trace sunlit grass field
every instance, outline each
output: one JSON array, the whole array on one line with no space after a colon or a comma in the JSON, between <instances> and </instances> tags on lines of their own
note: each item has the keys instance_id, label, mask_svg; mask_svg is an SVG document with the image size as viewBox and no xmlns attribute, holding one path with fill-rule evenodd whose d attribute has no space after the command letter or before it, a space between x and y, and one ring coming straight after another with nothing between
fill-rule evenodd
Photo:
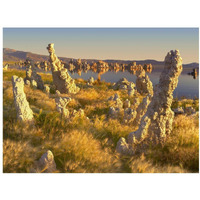
<instances>
[{"instance_id":1,"label":"sunlit grass field","mask_svg":"<svg viewBox=\"0 0 200 200\"><path fill-rule=\"evenodd\" d=\"M3 72L3 172L8 173L25 173L29 172L34 162L40 158L42 154L49 150L53 152L58 172L65 173L165 173L180 173L184 172L188 173L195 172L199 172L199 118L182 115L176 116L174 121L172 134L168 138L164 146L159 145L150 147L145 154L138 154L134 156L125 156L119 155L116 151L116 145L120 137L125 137L131 132L138 129L134 125L123 123L123 115L117 119L109 119L107 116L110 106L107 100L111 95L118 93L122 100L128 99L133 103L135 97L130 98L125 91L114 91L109 83L101 82L96 81L93 87L86 87L86 81L79 79L76 80L76 84L81 88L80 92L74 95L61 95L64 96L69 96L74 99L67 106L70 112L74 109L82 108L84 110L86 117L79 117L68 119L64 119L56 110L55 100L56 96L52 81L52 76L49 74L40 73L45 84L50 84L52 87L49 96L40 90L34 89L25 85L25 91L27 99L34 114L35 122L34 126L32 125L20 123L16 120L16 112L13 98L11 76L16 75L25 78L25 71L15 70L8 70ZM179 101L175 99L172 106L174 107L183 106L193 106L197 111L199 106L199 100L183 100Z\"/></svg>"}]
</instances>

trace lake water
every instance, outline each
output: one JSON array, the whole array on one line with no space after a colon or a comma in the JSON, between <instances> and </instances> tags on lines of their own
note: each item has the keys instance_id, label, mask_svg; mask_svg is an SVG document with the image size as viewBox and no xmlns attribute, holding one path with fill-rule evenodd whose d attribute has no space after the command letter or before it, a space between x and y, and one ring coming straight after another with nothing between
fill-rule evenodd
<instances>
[{"instance_id":1,"label":"lake water","mask_svg":"<svg viewBox=\"0 0 200 200\"><path fill-rule=\"evenodd\" d=\"M195 80L192 76L187 74L193 70L191 69L183 69L183 70L179 78L178 86L177 87L174 92L174 97L178 97L179 98L183 97L190 98L198 97L199 99L199 76L197 76ZM129 81L136 82L136 75L133 74L128 71L125 70L124 72L120 71L116 72L110 70L100 75L102 76L101 77L101 81L109 82L114 83L124 77L125 78ZM72 77L73 78L78 79L76 78L81 78L85 80L87 80L92 76L96 80L98 77L98 73L89 70L86 72L82 71L81 73L73 72L74 73L69 72ZM149 77L153 84L154 85L158 83L159 82L159 78L162 71L162 69L153 69L151 73L147 73Z\"/></svg>"}]
</instances>

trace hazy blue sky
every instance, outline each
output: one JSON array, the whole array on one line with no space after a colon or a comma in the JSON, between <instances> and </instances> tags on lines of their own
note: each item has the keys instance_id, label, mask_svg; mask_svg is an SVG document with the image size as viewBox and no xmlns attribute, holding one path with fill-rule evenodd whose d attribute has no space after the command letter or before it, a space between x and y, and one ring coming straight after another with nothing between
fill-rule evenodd
<instances>
[{"instance_id":1,"label":"hazy blue sky","mask_svg":"<svg viewBox=\"0 0 200 200\"><path fill-rule=\"evenodd\" d=\"M184 63L199 62L199 32L198 28L3 28L3 47L46 55L48 55L46 48L49 43L54 43L55 45L56 54L59 56L74 58L84 58L107 59L117 59L136 60L153 59L161 61L163 60L168 51L172 50L179 49Z\"/></svg>"}]
</instances>

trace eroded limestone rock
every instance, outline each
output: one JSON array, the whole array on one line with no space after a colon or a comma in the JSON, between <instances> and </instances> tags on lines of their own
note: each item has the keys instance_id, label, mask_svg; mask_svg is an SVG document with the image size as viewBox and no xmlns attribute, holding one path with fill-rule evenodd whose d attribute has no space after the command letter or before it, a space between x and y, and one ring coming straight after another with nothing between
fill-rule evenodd
<instances>
[{"instance_id":1,"label":"eroded limestone rock","mask_svg":"<svg viewBox=\"0 0 200 200\"><path fill-rule=\"evenodd\" d=\"M146 112L148 107L150 103L152 98L152 94L147 95L145 98L144 97L142 101L138 106L136 110L136 114L137 113L135 118L134 125L137 126L139 125L142 118Z\"/></svg>"},{"instance_id":2,"label":"eroded limestone rock","mask_svg":"<svg viewBox=\"0 0 200 200\"><path fill-rule=\"evenodd\" d=\"M184 109L181 107L179 107L173 110L175 114L184 114Z\"/></svg>"},{"instance_id":3,"label":"eroded limestone rock","mask_svg":"<svg viewBox=\"0 0 200 200\"><path fill-rule=\"evenodd\" d=\"M128 145L136 145L141 143L145 139L151 138L154 143L162 143L166 141L166 136L170 134L172 129L172 125L174 117L174 113L171 109L171 106L173 98L173 92L177 86L178 82L178 78L182 70L182 59L180 55L178 50L170 51L165 58L165 64L163 72L161 74L159 82L154 89L154 94L145 114L142 118L138 130L129 134L128 139Z\"/></svg>"},{"instance_id":4,"label":"eroded limestone rock","mask_svg":"<svg viewBox=\"0 0 200 200\"><path fill-rule=\"evenodd\" d=\"M24 92L24 82L23 78L20 78L14 75L15 76L12 76L13 93L15 106L17 114L17 118L18 120L26 122L27 121L33 121L33 113L26 98L26 96Z\"/></svg>"},{"instance_id":5,"label":"eroded limestone rock","mask_svg":"<svg viewBox=\"0 0 200 200\"><path fill-rule=\"evenodd\" d=\"M132 155L134 153L130 146L127 144L126 139L122 137L123 138L119 138L121 139L117 142L116 151L121 154L126 155Z\"/></svg>"},{"instance_id":6,"label":"eroded limestone rock","mask_svg":"<svg viewBox=\"0 0 200 200\"><path fill-rule=\"evenodd\" d=\"M72 99L69 97L59 97L55 99L56 104L56 108L59 113L61 113L62 116L66 118L70 117L69 116L69 111L66 107L68 104Z\"/></svg>"},{"instance_id":7,"label":"eroded limestone rock","mask_svg":"<svg viewBox=\"0 0 200 200\"><path fill-rule=\"evenodd\" d=\"M32 173L52 173L56 172L57 168L56 170L56 164L54 160L54 156L52 152L49 149L47 152L43 154L39 160L35 162L35 166L29 171Z\"/></svg>"},{"instance_id":8,"label":"eroded limestone rock","mask_svg":"<svg viewBox=\"0 0 200 200\"><path fill-rule=\"evenodd\" d=\"M115 95L110 97L108 100L109 102L110 100L111 107L109 109L109 114L108 112L109 117L113 118L117 118L119 115L122 110L123 112L123 103L120 98L118 94L116 92Z\"/></svg>"},{"instance_id":9,"label":"eroded limestone rock","mask_svg":"<svg viewBox=\"0 0 200 200\"><path fill-rule=\"evenodd\" d=\"M125 78L123 78L119 80L113 87L113 89L123 89L125 90L129 87L127 86L131 83Z\"/></svg>"},{"instance_id":10,"label":"eroded limestone rock","mask_svg":"<svg viewBox=\"0 0 200 200\"><path fill-rule=\"evenodd\" d=\"M59 97L60 93L57 89L56 91L56 95L58 95Z\"/></svg>"},{"instance_id":11,"label":"eroded limestone rock","mask_svg":"<svg viewBox=\"0 0 200 200\"><path fill-rule=\"evenodd\" d=\"M192 107L186 107L185 109L185 113L189 115L191 115L196 113L196 110Z\"/></svg>"},{"instance_id":12,"label":"eroded limestone rock","mask_svg":"<svg viewBox=\"0 0 200 200\"><path fill-rule=\"evenodd\" d=\"M4 67L3 65L3 70L7 71L6 70L8 69L9 65L7 62Z\"/></svg>"},{"instance_id":13,"label":"eroded limestone rock","mask_svg":"<svg viewBox=\"0 0 200 200\"><path fill-rule=\"evenodd\" d=\"M176 50L168 53L165 59L165 64L163 72L161 74L159 82L155 87L154 91L154 95L145 115L143 117L139 129L133 135L134 138L133 141L135 140L139 141L148 135L153 136L156 140L161 141L165 140L166 136L171 133L174 116L174 112L171 110L171 106L173 98L173 92L177 86L178 82L178 78L182 70L182 59L180 55L178 50Z\"/></svg>"},{"instance_id":14,"label":"eroded limestone rock","mask_svg":"<svg viewBox=\"0 0 200 200\"><path fill-rule=\"evenodd\" d=\"M94 83L94 78L92 77L91 76L88 80L87 84L88 86L92 86Z\"/></svg>"},{"instance_id":15,"label":"eroded limestone rock","mask_svg":"<svg viewBox=\"0 0 200 200\"><path fill-rule=\"evenodd\" d=\"M135 92L135 84L131 82L128 86L127 88L128 90L128 94L131 98L134 94Z\"/></svg>"},{"instance_id":16,"label":"eroded limestone rock","mask_svg":"<svg viewBox=\"0 0 200 200\"><path fill-rule=\"evenodd\" d=\"M49 44L47 48L48 51L50 55L50 61L52 74L53 78L53 82L56 87L56 89L60 91L60 93L73 93L73 94L77 93L80 89L80 88L76 86L74 79L72 79L68 72L68 71L61 62L58 58L55 53L54 46L54 44Z\"/></svg>"},{"instance_id":17,"label":"eroded limestone rock","mask_svg":"<svg viewBox=\"0 0 200 200\"><path fill-rule=\"evenodd\" d=\"M146 76L145 70L143 69L136 71L136 77L137 75L136 84L136 88L139 93L143 95L152 94L153 94L153 87L152 83L149 78L147 74Z\"/></svg>"},{"instance_id":18,"label":"eroded limestone rock","mask_svg":"<svg viewBox=\"0 0 200 200\"><path fill-rule=\"evenodd\" d=\"M31 80L31 84L34 89L37 89L38 85L37 87L37 82L35 80Z\"/></svg>"},{"instance_id":19,"label":"eroded limestone rock","mask_svg":"<svg viewBox=\"0 0 200 200\"><path fill-rule=\"evenodd\" d=\"M136 118L137 112L129 107L130 108L126 108L124 111L124 121L125 123L129 123L134 122L135 118Z\"/></svg>"},{"instance_id":20,"label":"eroded limestone rock","mask_svg":"<svg viewBox=\"0 0 200 200\"><path fill-rule=\"evenodd\" d=\"M44 85L44 90L43 91L47 94L51 93L50 92L50 87L48 85Z\"/></svg>"},{"instance_id":21,"label":"eroded limestone rock","mask_svg":"<svg viewBox=\"0 0 200 200\"><path fill-rule=\"evenodd\" d=\"M32 83L34 83L34 85L32 86L42 90L44 89L44 84L40 75L38 73L37 75L36 69L33 63L30 59L27 59L25 63L26 67L26 76L24 80L26 83L26 80L28 80ZM37 84L35 84L36 81Z\"/></svg>"},{"instance_id":22,"label":"eroded limestone rock","mask_svg":"<svg viewBox=\"0 0 200 200\"><path fill-rule=\"evenodd\" d=\"M25 80L25 84L28 86L32 85L30 84L32 83L28 80Z\"/></svg>"},{"instance_id":23,"label":"eroded limestone rock","mask_svg":"<svg viewBox=\"0 0 200 200\"><path fill-rule=\"evenodd\" d=\"M130 101L127 99L124 101L124 108L129 108L131 105Z\"/></svg>"},{"instance_id":24,"label":"eroded limestone rock","mask_svg":"<svg viewBox=\"0 0 200 200\"><path fill-rule=\"evenodd\" d=\"M77 112L77 110L73 110L72 115L72 117L84 117L85 115L84 110L80 108Z\"/></svg>"}]
</instances>

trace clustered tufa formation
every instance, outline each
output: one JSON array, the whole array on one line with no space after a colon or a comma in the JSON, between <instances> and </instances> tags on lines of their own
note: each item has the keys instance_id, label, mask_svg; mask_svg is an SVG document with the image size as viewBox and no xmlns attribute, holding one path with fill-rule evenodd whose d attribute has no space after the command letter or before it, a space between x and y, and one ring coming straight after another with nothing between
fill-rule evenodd
<instances>
[{"instance_id":1,"label":"clustered tufa formation","mask_svg":"<svg viewBox=\"0 0 200 200\"><path fill-rule=\"evenodd\" d=\"M73 93L73 94L77 93L80 89L80 88L76 86L74 79L72 79L68 72L68 71L61 62L58 58L55 53L54 47L54 43L53 45L52 43L48 45L47 49L50 55L50 60L49 60L51 65L51 69L53 78L53 82L56 87L57 90L61 93Z\"/></svg>"},{"instance_id":2,"label":"clustered tufa formation","mask_svg":"<svg viewBox=\"0 0 200 200\"><path fill-rule=\"evenodd\" d=\"M26 84L28 80L29 82L30 80L31 85L35 88L37 88L43 90L44 88L44 84L40 75L38 73L37 75L36 68L35 69L34 64L30 61L32 60L27 59L25 63L26 67L26 76L24 80Z\"/></svg>"},{"instance_id":3,"label":"clustered tufa formation","mask_svg":"<svg viewBox=\"0 0 200 200\"><path fill-rule=\"evenodd\" d=\"M142 118L139 127L139 129L135 132L130 133L128 137L128 146L124 144L124 139L119 139L117 146L117 152L124 154L132 154L133 152L131 146L134 145L141 144L142 141L147 138L156 143L161 143L165 142L167 136L171 133L174 116L174 112L171 110L171 106L173 98L173 92L177 86L178 82L178 78L182 70L182 59L178 50L170 51L165 58L165 64L163 72L161 74L159 82L154 89L154 94L145 114Z\"/></svg>"}]
</instances>

